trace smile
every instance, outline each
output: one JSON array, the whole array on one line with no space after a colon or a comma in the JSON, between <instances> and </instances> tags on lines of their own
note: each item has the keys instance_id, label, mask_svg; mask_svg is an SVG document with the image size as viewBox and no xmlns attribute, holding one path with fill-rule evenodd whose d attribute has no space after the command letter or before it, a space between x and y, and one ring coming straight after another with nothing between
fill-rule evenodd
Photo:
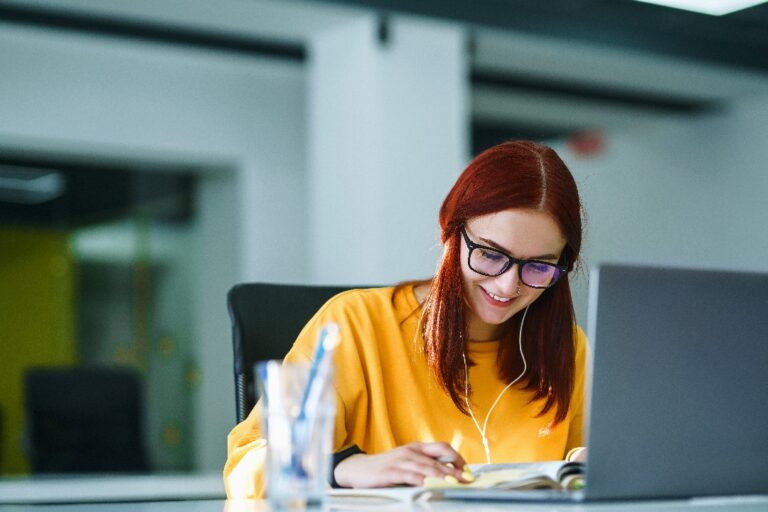
<instances>
[{"instance_id":1,"label":"smile","mask_svg":"<svg viewBox=\"0 0 768 512\"><path fill-rule=\"evenodd\" d=\"M491 298L495 301L504 303L509 302L513 300L513 298L510 298L496 295L483 288L481 288L485 293L485 294Z\"/></svg>"}]
</instances>

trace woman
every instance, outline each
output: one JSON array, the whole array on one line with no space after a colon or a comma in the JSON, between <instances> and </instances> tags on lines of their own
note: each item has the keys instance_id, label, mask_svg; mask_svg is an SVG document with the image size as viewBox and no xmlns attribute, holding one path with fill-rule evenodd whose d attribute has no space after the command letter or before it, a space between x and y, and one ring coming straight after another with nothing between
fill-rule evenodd
<instances>
[{"instance_id":1,"label":"woman","mask_svg":"<svg viewBox=\"0 0 768 512\"><path fill-rule=\"evenodd\" d=\"M459 177L443 203L439 216L443 254L436 274L430 281L412 282L389 288L347 291L331 299L305 327L285 360L309 362L320 327L330 321L340 325L342 340L335 353L337 414L335 428L334 484L346 487L376 487L402 484L421 485L427 476L462 478L463 464L561 459L582 445L585 338L575 321L568 276L578 260L582 237L581 206L578 191L570 172L552 149L532 142L514 141L498 145L477 156ZM263 492L262 470L265 444L260 432L258 413L252 413L228 438L229 457L224 472L229 497L260 497Z\"/></svg>"}]
</instances>

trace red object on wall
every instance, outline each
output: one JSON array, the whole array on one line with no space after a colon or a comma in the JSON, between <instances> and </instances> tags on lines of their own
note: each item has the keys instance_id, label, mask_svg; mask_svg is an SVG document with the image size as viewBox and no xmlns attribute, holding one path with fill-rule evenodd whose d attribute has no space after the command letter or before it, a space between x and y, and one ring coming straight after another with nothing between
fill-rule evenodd
<instances>
[{"instance_id":1,"label":"red object on wall","mask_svg":"<svg viewBox=\"0 0 768 512\"><path fill-rule=\"evenodd\" d=\"M583 158L589 158L594 157L603 152L606 144L606 139L601 130L587 130L572 134L567 137L566 144L568 148L575 156Z\"/></svg>"}]
</instances>

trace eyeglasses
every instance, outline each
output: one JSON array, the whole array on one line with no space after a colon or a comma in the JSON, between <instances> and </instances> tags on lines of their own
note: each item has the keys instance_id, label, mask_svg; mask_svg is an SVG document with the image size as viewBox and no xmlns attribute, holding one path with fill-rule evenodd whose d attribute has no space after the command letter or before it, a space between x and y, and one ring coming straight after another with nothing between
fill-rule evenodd
<instances>
[{"instance_id":1,"label":"eyeglasses","mask_svg":"<svg viewBox=\"0 0 768 512\"><path fill-rule=\"evenodd\" d=\"M536 260L524 260L515 258L499 250L474 243L468 236L463 225L461 231L468 249L468 266L475 272L482 275L493 277L503 274L514 265L518 264L518 275L522 283L529 287L541 289L553 286L561 276L567 272L567 265L559 265Z\"/></svg>"}]
</instances>

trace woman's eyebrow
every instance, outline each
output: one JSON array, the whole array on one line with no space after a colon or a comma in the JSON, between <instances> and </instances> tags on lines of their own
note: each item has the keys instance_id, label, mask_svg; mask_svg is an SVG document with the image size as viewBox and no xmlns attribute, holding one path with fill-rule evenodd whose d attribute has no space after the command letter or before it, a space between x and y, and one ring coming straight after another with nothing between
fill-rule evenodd
<instances>
[{"instance_id":1,"label":"woman's eyebrow","mask_svg":"<svg viewBox=\"0 0 768 512\"><path fill-rule=\"evenodd\" d=\"M492 240L481 237L478 239L480 240L489 246L507 254L512 255L511 251L503 247ZM553 254L544 254L526 258L524 259L537 260L557 260L559 257Z\"/></svg>"}]
</instances>

